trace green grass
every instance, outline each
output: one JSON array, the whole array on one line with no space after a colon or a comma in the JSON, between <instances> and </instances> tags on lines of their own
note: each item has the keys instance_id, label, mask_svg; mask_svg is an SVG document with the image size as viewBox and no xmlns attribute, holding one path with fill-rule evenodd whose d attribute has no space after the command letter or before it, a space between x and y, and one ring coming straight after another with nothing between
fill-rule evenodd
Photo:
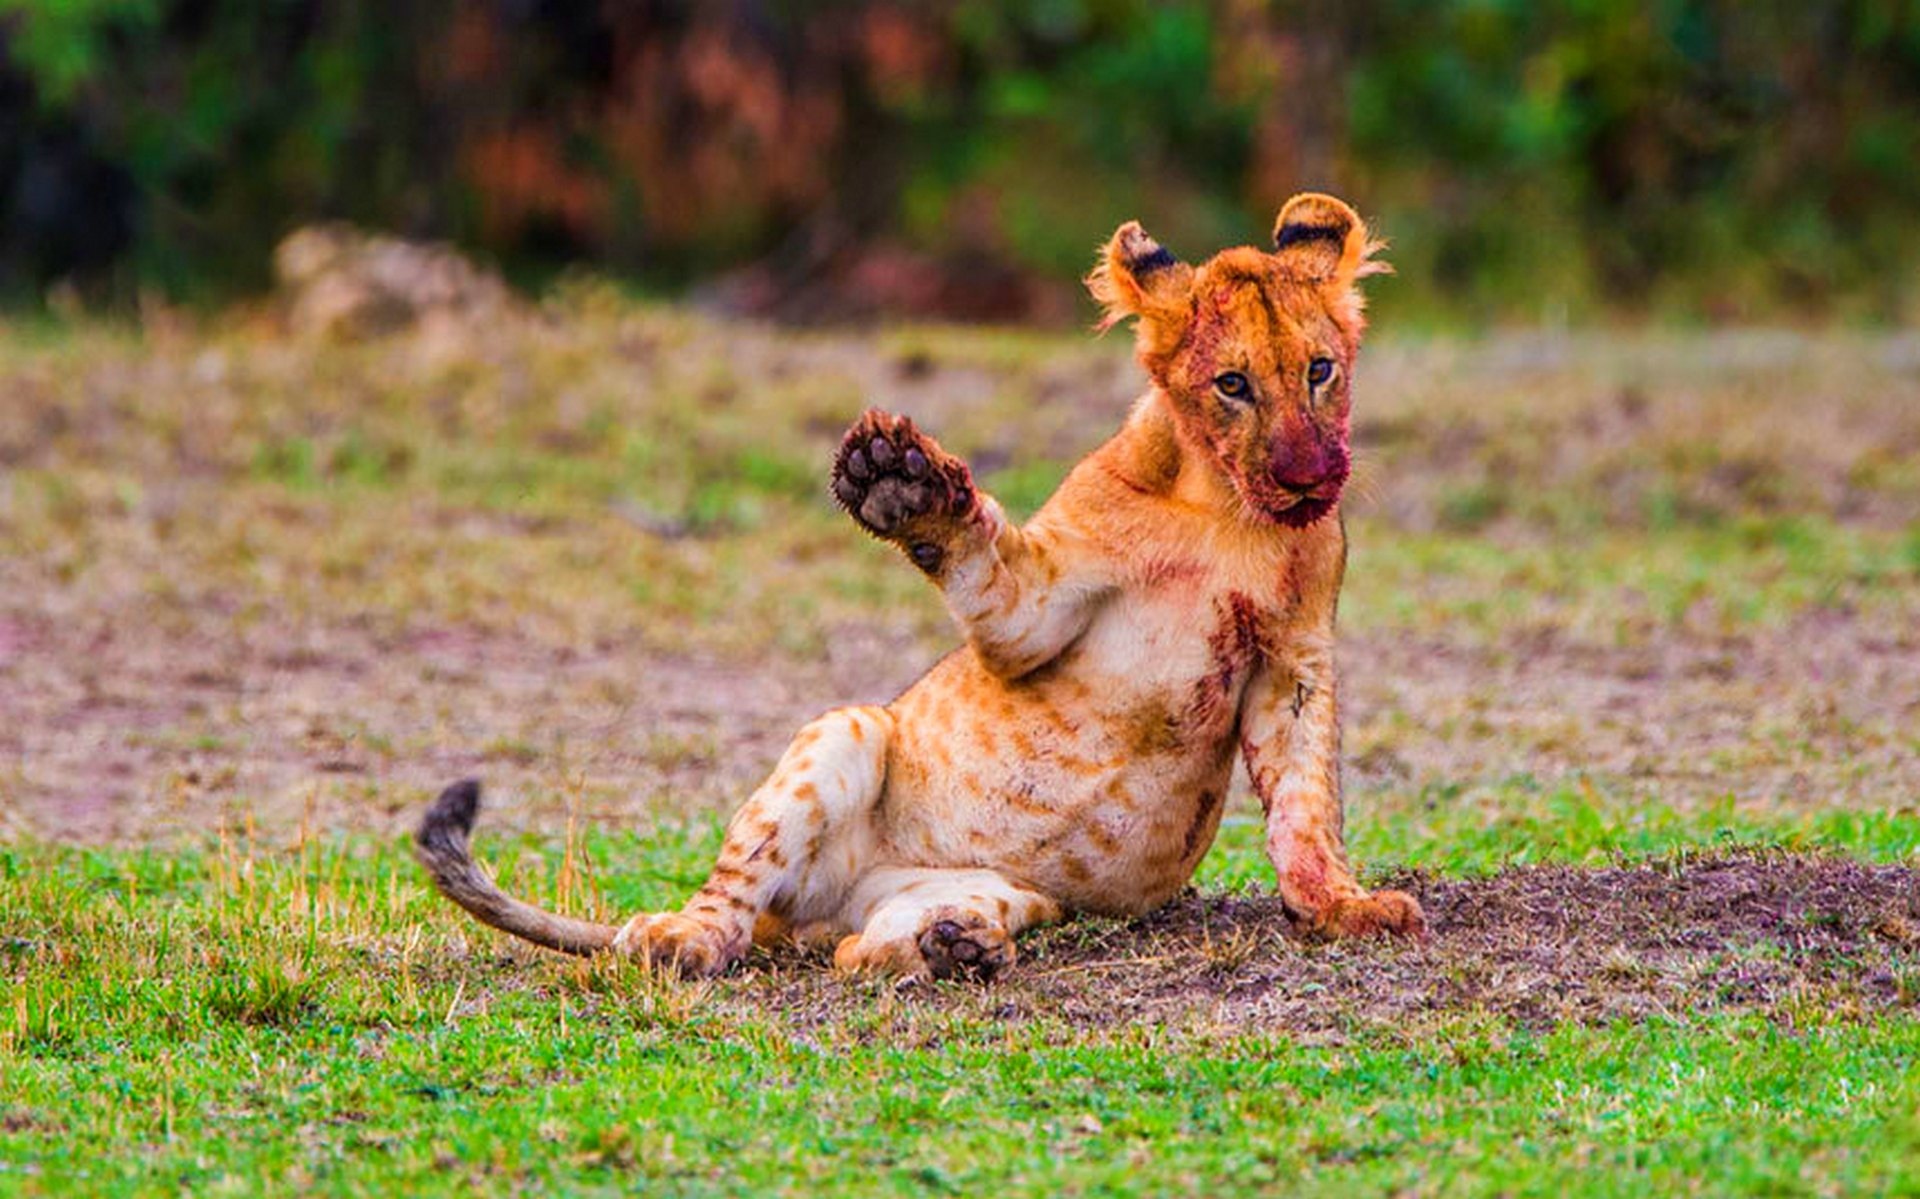
<instances>
[{"instance_id":1,"label":"green grass","mask_svg":"<svg viewBox=\"0 0 1920 1199\"><path fill-rule=\"evenodd\" d=\"M1730 796L1702 805L1675 807L1583 780L1551 785L1523 776L1467 793L1458 788L1437 788L1424 793L1351 796L1348 803L1348 845L1356 860L1378 876L1387 864L1410 866L1448 876L1473 877L1514 866L1553 863L1595 867L1619 859L1657 858L1688 850L1775 847L1797 851L1839 853L1869 861L1892 863L1920 860L1920 816L1913 808L1882 810L1818 809L1794 814L1778 807L1744 808ZM1271 868L1260 854L1265 834L1257 812L1242 808L1223 817L1219 841L1199 869L1199 886L1265 888L1271 885Z\"/></svg>"},{"instance_id":2,"label":"green grass","mask_svg":"<svg viewBox=\"0 0 1920 1199\"><path fill-rule=\"evenodd\" d=\"M1256 1026L1203 1033L1077 1025L1045 1017L1008 1023L876 983L856 988L827 1015L726 1002L732 982L694 986L659 980L630 965L505 956L430 893L399 847L352 838L272 854L237 841L198 852L0 848L8 995L0 1007L0 1190L43 1194L311 1190L332 1193L551 1189L689 1194L935 1193L1168 1194L1268 1188L1312 1192L1645 1194L1705 1183L1715 1192L1896 1192L1920 1185L1920 1017L1840 1015L1819 1009L1703 1014L1652 1023L1527 1029L1466 1010L1400 1029L1367 1027L1330 1039ZM712 850L708 830L673 829L645 841L594 834L575 847L489 845L514 886L552 903L659 903L683 891ZM1556 810L1508 840L1580 861L1619 845ZM1215 851L1209 882L1235 881L1258 854L1232 835ZM1821 845L1890 857L1903 851L1876 831L1838 828ZM1472 867L1471 849L1438 865Z\"/></svg>"},{"instance_id":3,"label":"green grass","mask_svg":"<svg viewBox=\"0 0 1920 1199\"><path fill-rule=\"evenodd\" d=\"M1902 611L1919 580L1910 532L1850 527L1821 517L1799 516L1689 526L1652 535L1647 528L1569 531L1554 539L1465 538L1453 533L1408 533L1356 521L1350 569L1357 581L1342 606L1342 617L1355 629L1433 626L1510 640L1516 628L1550 624L1616 643L1704 616L1720 629L1776 626L1802 613L1860 603L1887 613Z\"/></svg>"},{"instance_id":4,"label":"green grass","mask_svg":"<svg viewBox=\"0 0 1920 1199\"><path fill-rule=\"evenodd\" d=\"M128 1047L109 1088L98 1072L59 1061L14 1084L15 1103L72 1088L86 1097L61 1107L69 1134L27 1182L48 1192L131 1190L380 1192L392 1187L452 1194L472 1188L703 1194L1210 1194L1265 1188L1330 1195L1416 1191L1596 1195L1706 1188L1718 1193L1899 1193L1920 1185L1919 1028L1912 1021L1786 1029L1752 1020L1531 1034L1467 1027L1431 1045L1300 1046L1258 1034L1191 1054L1154 1046L950 1042L937 1046L814 1046L771 1035L707 1039L700 1030L616 1014L576 1015L564 1029L551 1002L504 1007L451 1026L370 1030L349 1042L275 1036L264 1065L255 1038L217 1033L165 1053Z\"/></svg>"}]
</instances>

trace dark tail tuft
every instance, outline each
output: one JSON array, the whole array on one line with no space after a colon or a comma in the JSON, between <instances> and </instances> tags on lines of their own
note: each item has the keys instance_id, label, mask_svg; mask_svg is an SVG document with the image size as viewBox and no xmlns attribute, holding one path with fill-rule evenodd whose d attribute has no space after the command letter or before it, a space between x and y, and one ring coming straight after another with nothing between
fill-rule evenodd
<instances>
[{"instance_id":1,"label":"dark tail tuft","mask_svg":"<svg viewBox=\"0 0 1920 1199\"><path fill-rule=\"evenodd\" d=\"M477 779L464 779L445 788L427 810L416 833L415 841L422 854L452 854L463 857L467 854L466 846L480 807L481 785Z\"/></svg>"},{"instance_id":2,"label":"dark tail tuft","mask_svg":"<svg viewBox=\"0 0 1920 1199\"><path fill-rule=\"evenodd\" d=\"M416 854L440 892L482 922L551 949L584 956L609 948L617 930L610 926L555 915L506 895L473 863L468 842L480 806L481 784L468 778L448 786L428 808L415 835Z\"/></svg>"}]
</instances>

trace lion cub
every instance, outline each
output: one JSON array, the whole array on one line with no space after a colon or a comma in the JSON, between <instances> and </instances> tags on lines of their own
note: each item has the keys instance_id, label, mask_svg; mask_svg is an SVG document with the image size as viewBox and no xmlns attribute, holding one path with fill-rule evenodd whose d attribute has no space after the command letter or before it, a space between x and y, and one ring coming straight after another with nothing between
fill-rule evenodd
<instances>
[{"instance_id":1,"label":"lion cub","mask_svg":"<svg viewBox=\"0 0 1920 1199\"><path fill-rule=\"evenodd\" d=\"M1363 324L1359 278L1386 270L1355 211L1333 197L1308 193L1288 201L1275 225L1272 250L1229 248L1196 268L1177 260L1132 222L1116 231L1087 282L1111 324L1137 318L1137 354L1153 382L1119 432L1075 468L1044 508L1022 528L975 486L967 466L904 418L870 410L848 432L833 465L831 493L861 527L897 546L938 587L967 640L889 705L834 710L802 728L770 777L733 817L712 875L680 911L635 915L622 929L554 916L503 895L470 860L467 844L480 793L476 782L455 783L430 807L417 837L419 854L442 892L484 922L557 950L584 954L610 949L699 975L724 971L756 942L833 938L840 969L988 978L1014 961L1016 934L1069 912L1142 914L1177 895L1214 839L1237 751L1266 815L1267 844L1284 906L1304 928L1327 937L1424 931L1420 906L1404 892L1363 890L1345 858L1339 785L1334 622L1346 551L1338 503L1349 472L1349 391Z\"/></svg>"}]
</instances>

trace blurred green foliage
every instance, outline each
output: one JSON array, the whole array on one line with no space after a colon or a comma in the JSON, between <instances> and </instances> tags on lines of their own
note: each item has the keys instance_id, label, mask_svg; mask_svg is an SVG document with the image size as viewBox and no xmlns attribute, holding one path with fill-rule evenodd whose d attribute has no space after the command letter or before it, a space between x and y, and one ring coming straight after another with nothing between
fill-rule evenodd
<instances>
[{"instance_id":1,"label":"blurred green foliage","mask_svg":"<svg viewBox=\"0 0 1920 1199\"><path fill-rule=\"evenodd\" d=\"M394 7L344 0L0 0L0 290L29 295L69 275L112 296L152 283L179 295L262 284L272 242L291 227L327 216L460 241L525 268L588 262L664 287L722 276L714 295L741 308L793 315L899 310L985 316L1070 317L1069 286L1104 233L1131 216L1189 254L1257 238L1291 191L1324 187L1352 198L1392 240L1401 281L1379 291L1382 304L1460 322L1650 312L1709 320L1814 316L1906 321L1920 308L1920 3L1904 0L1742 5L1731 0L1312 0L1271 6L1238 0L973 0L938 6L868 0L572 5L531 0L430 0Z\"/></svg>"}]
</instances>

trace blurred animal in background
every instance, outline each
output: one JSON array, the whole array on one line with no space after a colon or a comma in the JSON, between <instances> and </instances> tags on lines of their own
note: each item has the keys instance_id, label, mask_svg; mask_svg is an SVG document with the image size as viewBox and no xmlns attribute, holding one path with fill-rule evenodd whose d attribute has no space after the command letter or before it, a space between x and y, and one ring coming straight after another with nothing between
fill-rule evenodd
<instances>
[{"instance_id":1,"label":"blurred animal in background","mask_svg":"<svg viewBox=\"0 0 1920 1199\"><path fill-rule=\"evenodd\" d=\"M474 863L467 843L480 800L477 782L455 783L431 806L416 837L420 856L441 891L482 921L553 949L584 954L612 950L695 975L724 971L756 944L784 938L833 945L838 968L906 975L990 977L1014 961L1016 934L1074 911L1135 916L1164 904L1186 887L1217 832L1237 757L1244 760L1262 811L1282 905L1304 932L1327 937L1422 933L1422 909L1407 893L1363 889L1344 852L1333 635L1347 546L1337 506L1349 475L1349 393L1363 325L1359 279L1386 269L1360 217L1332 196L1300 195L1283 207L1269 249L1236 247L1190 267L1129 221L1112 236L1088 282L1111 324L1137 320L1136 354L1153 382L1120 431L1080 463L1027 525L1012 524L963 463L903 417L870 410L847 432L833 467L830 492L863 530L893 545L938 588L966 641L890 704L832 710L800 731L770 778L733 817L712 874L680 911L638 914L622 928L556 916L505 895Z\"/></svg>"},{"instance_id":2,"label":"blurred animal in background","mask_svg":"<svg viewBox=\"0 0 1920 1199\"><path fill-rule=\"evenodd\" d=\"M273 253L279 303L290 331L298 335L351 342L412 329L431 339L451 335L460 339L477 327L518 313L521 306L503 279L445 244L415 242L388 235L372 234L342 222L305 226L286 236Z\"/></svg>"}]
</instances>

